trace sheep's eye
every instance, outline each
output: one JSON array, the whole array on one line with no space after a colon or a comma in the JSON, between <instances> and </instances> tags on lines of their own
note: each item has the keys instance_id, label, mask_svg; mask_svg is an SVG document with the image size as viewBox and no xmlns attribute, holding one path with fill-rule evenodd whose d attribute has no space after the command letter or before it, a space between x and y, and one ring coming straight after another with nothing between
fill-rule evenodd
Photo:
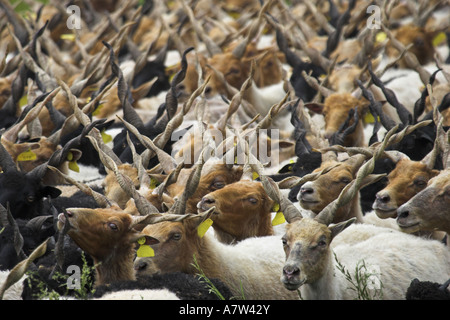
<instances>
[{"instance_id":1,"label":"sheep's eye","mask_svg":"<svg viewBox=\"0 0 450 320\"><path fill-rule=\"evenodd\" d=\"M220 189L224 187L225 185L225 183L221 182L214 182L212 186L212 187L216 189Z\"/></svg>"},{"instance_id":2,"label":"sheep's eye","mask_svg":"<svg viewBox=\"0 0 450 320\"><path fill-rule=\"evenodd\" d=\"M283 237L281 240L282 240L282 242L283 246L287 246L287 239Z\"/></svg>"},{"instance_id":3,"label":"sheep's eye","mask_svg":"<svg viewBox=\"0 0 450 320\"><path fill-rule=\"evenodd\" d=\"M322 240L318 242L318 246L322 247L326 246L326 241Z\"/></svg>"},{"instance_id":4,"label":"sheep's eye","mask_svg":"<svg viewBox=\"0 0 450 320\"><path fill-rule=\"evenodd\" d=\"M109 222L108 225L108 226L111 230L116 231L118 230L118 226L114 223L113 222Z\"/></svg>"},{"instance_id":5,"label":"sheep's eye","mask_svg":"<svg viewBox=\"0 0 450 320\"><path fill-rule=\"evenodd\" d=\"M34 202L35 201L35 197L30 195L31 196L27 196L27 198L26 198L28 202Z\"/></svg>"},{"instance_id":6,"label":"sheep's eye","mask_svg":"<svg viewBox=\"0 0 450 320\"><path fill-rule=\"evenodd\" d=\"M255 204L258 202L256 198L250 197L248 200L250 203Z\"/></svg>"},{"instance_id":7,"label":"sheep's eye","mask_svg":"<svg viewBox=\"0 0 450 320\"><path fill-rule=\"evenodd\" d=\"M346 184L350 183L351 180L350 179L346 177L342 177L340 180L341 182Z\"/></svg>"},{"instance_id":8,"label":"sheep's eye","mask_svg":"<svg viewBox=\"0 0 450 320\"><path fill-rule=\"evenodd\" d=\"M421 187L421 188L426 186L427 184L428 183L423 180L415 180L414 183L417 187Z\"/></svg>"},{"instance_id":9,"label":"sheep's eye","mask_svg":"<svg viewBox=\"0 0 450 320\"><path fill-rule=\"evenodd\" d=\"M181 234L179 233L174 233L171 238L172 238L172 239L177 241L181 239Z\"/></svg>"}]
</instances>

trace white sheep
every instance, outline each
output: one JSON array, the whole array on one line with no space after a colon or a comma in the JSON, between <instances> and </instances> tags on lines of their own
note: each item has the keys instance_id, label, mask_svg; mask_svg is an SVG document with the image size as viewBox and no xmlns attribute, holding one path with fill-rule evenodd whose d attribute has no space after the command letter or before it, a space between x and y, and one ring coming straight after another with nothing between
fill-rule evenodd
<instances>
[{"instance_id":1,"label":"white sheep","mask_svg":"<svg viewBox=\"0 0 450 320\"><path fill-rule=\"evenodd\" d=\"M192 265L194 254L199 267L207 277L220 279L228 286L234 295L248 299L297 299L297 293L286 290L279 281L278 273L282 270L284 255L280 236L271 236L248 238L234 245L222 244L208 231L201 239L197 233L198 224L193 224L191 220L181 222L163 222L148 226L143 229L143 233L158 239L160 243L154 247L155 257L139 258L135 259L135 267L138 275L180 271L188 273L198 273L197 269Z\"/></svg>"},{"instance_id":2,"label":"white sheep","mask_svg":"<svg viewBox=\"0 0 450 320\"><path fill-rule=\"evenodd\" d=\"M159 290L155 289L150 290L129 290L117 291L106 294L100 298L94 300L180 300L176 295L176 294L172 292L167 289L161 289Z\"/></svg>"},{"instance_id":3,"label":"white sheep","mask_svg":"<svg viewBox=\"0 0 450 320\"><path fill-rule=\"evenodd\" d=\"M418 278L434 282L443 282L450 277L450 250L439 241L424 239L393 230L374 235L363 241L344 243L331 247L333 238L352 223L353 219L328 227L318 219L304 218L289 223L286 234L283 238L287 260L282 272L281 280L289 290L295 290L300 288L301 296L305 299L331 299L344 300L357 298L357 292L349 289L350 284L343 271L339 270L338 263L355 278L355 271L357 267L365 266L364 274L372 280L373 290L381 289L381 299L403 299L412 279ZM365 225L355 225L353 231L359 228ZM369 288L369 293L376 293Z\"/></svg>"}]
</instances>

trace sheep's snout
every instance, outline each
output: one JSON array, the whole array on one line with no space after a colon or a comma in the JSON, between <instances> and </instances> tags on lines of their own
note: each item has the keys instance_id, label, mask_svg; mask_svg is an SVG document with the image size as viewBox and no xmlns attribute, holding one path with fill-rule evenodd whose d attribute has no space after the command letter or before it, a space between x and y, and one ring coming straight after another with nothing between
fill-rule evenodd
<instances>
[{"instance_id":1,"label":"sheep's snout","mask_svg":"<svg viewBox=\"0 0 450 320\"><path fill-rule=\"evenodd\" d=\"M59 229L62 229L66 223L69 223L69 220L68 222L64 213L60 213L58 216L58 220L57 225ZM74 214L70 211L66 211L67 216L69 219L73 218Z\"/></svg>"},{"instance_id":2,"label":"sheep's snout","mask_svg":"<svg viewBox=\"0 0 450 320\"><path fill-rule=\"evenodd\" d=\"M376 195L376 201L380 202L381 203L388 203L391 199L389 194L388 193L378 192Z\"/></svg>"},{"instance_id":3,"label":"sheep's snout","mask_svg":"<svg viewBox=\"0 0 450 320\"><path fill-rule=\"evenodd\" d=\"M317 193L312 183L307 182L301 187L298 196L298 200L302 202L317 202Z\"/></svg>"},{"instance_id":4,"label":"sheep's snout","mask_svg":"<svg viewBox=\"0 0 450 320\"><path fill-rule=\"evenodd\" d=\"M288 290L296 290L302 285L305 283L305 279L302 280L300 276L300 269L294 265L293 265L288 264L283 267L282 277L281 275L281 281Z\"/></svg>"},{"instance_id":5,"label":"sheep's snout","mask_svg":"<svg viewBox=\"0 0 450 320\"><path fill-rule=\"evenodd\" d=\"M409 208L406 206L401 206L398 210L398 219L401 220L407 219L410 213Z\"/></svg>"},{"instance_id":6,"label":"sheep's snout","mask_svg":"<svg viewBox=\"0 0 450 320\"><path fill-rule=\"evenodd\" d=\"M197 208L203 211L206 211L216 204L216 202L214 198L208 195L205 195L199 203L198 201Z\"/></svg>"},{"instance_id":7,"label":"sheep's snout","mask_svg":"<svg viewBox=\"0 0 450 320\"><path fill-rule=\"evenodd\" d=\"M134 264L134 269L137 271L144 271L148 266L147 262L145 260L141 259L142 260L136 260Z\"/></svg>"},{"instance_id":8,"label":"sheep's snout","mask_svg":"<svg viewBox=\"0 0 450 320\"><path fill-rule=\"evenodd\" d=\"M378 217L382 219L391 218L395 218L397 215L397 207L395 203L387 192L386 192L381 191L376 194L374 204L373 202L372 208L376 213Z\"/></svg>"},{"instance_id":9,"label":"sheep's snout","mask_svg":"<svg viewBox=\"0 0 450 320\"><path fill-rule=\"evenodd\" d=\"M285 266L283 269L283 273L288 280L289 280L299 275L300 271L298 267L294 266Z\"/></svg>"},{"instance_id":10,"label":"sheep's snout","mask_svg":"<svg viewBox=\"0 0 450 320\"><path fill-rule=\"evenodd\" d=\"M397 223L400 228L405 232L410 233L416 232L420 230L420 220L413 212L412 208L406 203L398 208L397 213Z\"/></svg>"}]
</instances>

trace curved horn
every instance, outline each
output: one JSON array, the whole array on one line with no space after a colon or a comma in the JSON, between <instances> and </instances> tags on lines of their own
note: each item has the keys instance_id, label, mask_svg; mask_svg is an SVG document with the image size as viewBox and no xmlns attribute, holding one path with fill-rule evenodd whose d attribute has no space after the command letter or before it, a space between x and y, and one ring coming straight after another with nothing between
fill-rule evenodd
<instances>
[{"instance_id":1,"label":"curved horn","mask_svg":"<svg viewBox=\"0 0 450 320\"><path fill-rule=\"evenodd\" d=\"M18 171L17 167L14 161L11 156L5 148L1 142L1 136L0 139L0 165L3 171L5 172Z\"/></svg>"},{"instance_id":2,"label":"curved horn","mask_svg":"<svg viewBox=\"0 0 450 320\"><path fill-rule=\"evenodd\" d=\"M236 46L232 52L233 56L237 57L238 59L242 58L245 53L248 43L255 37L258 32L259 28L261 27L264 14L272 3L274 1L270 0L269 0L262 6L259 12L258 16L251 24L247 36Z\"/></svg>"},{"instance_id":3,"label":"curved horn","mask_svg":"<svg viewBox=\"0 0 450 320\"><path fill-rule=\"evenodd\" d=\"M185 188L183 193L180 198L175 199L175 202L171 208L170 207L169 213L180 215L185 214L186 208L186 203L189 198L194 194L198 186L201 177L201 173L206 157L206 152L211 150L208 146L202 150L202 151L199 157L198 162L194 168L192 169L188 179L188 183Z\"/></svg>"},{"instance_id":4,"label":"curved horn","mask_svg":"<svg viewBox=\"0 0 450 320\"><path fill-rule=\"evenodd\" d=\"M332 224L334 216L338 208L345 205L351 201L363 186L367 184L366 178L373 172L375 165L375 161L379 159L383 154L386 147L391 137L398 128L398 126L394 126L386 135L383 141L375 151L373 157L362 165L359 169L354 180L344 187L337 199L328 204L314 219L326 225ZM377 175L368 183L373 183L385 175ZM358 158L356 161L360 161Z\"/></svg>"},{"instance_id":5,"label":"curved horn","mask_svg":"<svg viewBox=\"0 0 450 320\"><path fill-rule=\"evenodd\" d=\"M63 173L59 170L56 168L52 166L48 166L48 168L52 171L56 173L61 177L65 179L66 181L67 182L75 186L81 191L86 194L92 196L96 202L100 207L105 208L111 207L114 203L109 199L102 194L97 192L93 190L87 185L79 182L75 179L71 178L70 176Z\"/></svg>"},{"instance_id":6,"label":"curved horn","mask_svg":"<svg viewBox=\"0 0 450 320\"><path fill-rule=\"evenodd\" d=\"M301 213L293 204L290 200L281 193L277 183L272 180L271 178L264 174L264 168L260 161L249 152L249 162L252 169L258 174L260 178L265 191L272 200L278 203L280 207L280 211L282 211L285 218L288 223L290 223L297 219L302 219L303 215Z\"/></svg>"},{"instance_id":7,"label":"curved horn","mask_svg":"<svg viewBox=\"0 0 450 320\"><path fill-rule=\"evenodd\" d=\"M43 255L47 250L47 245L50 238L46 240L33 251L28 258L18 263L9 273L5 281L0 288L0 299L2 299L4 294L7 289L15 283L19 281L28 269L32 262L36 259Z\"/></svg>"}]
</instances>

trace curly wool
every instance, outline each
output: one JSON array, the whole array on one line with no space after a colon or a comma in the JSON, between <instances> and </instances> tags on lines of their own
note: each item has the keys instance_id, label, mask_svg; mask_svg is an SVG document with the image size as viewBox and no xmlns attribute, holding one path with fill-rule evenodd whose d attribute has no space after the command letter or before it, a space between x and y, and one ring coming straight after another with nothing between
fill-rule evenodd
<instances>
[{"instance_id":1,"label":"curly wool","mask_svg":"<svg viewBox=\"0 0 450 320\"><path fill-rule=\"evenodd\" d=\"M447 289L443 290L442 288L439 288L443 285L438 283L427 281L420 281L417 279L413 279L410 286L408 288L405 296L406 300L450 300L450 291Z\"/></svg>"}]
</instances>

